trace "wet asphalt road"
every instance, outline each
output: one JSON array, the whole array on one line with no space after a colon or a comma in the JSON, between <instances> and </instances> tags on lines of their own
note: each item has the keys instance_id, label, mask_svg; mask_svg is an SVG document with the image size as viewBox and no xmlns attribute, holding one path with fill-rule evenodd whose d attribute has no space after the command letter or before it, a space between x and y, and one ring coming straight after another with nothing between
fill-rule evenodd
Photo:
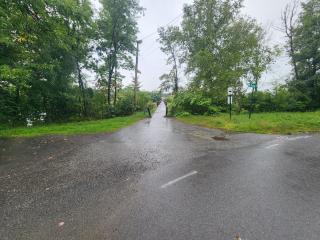
<instances>
[{"instance_id":1,"label":"wet asphalt road","mask_svg":"<svg viewBox=\"0 0 320 240\"><path fill-rule=\"evenodd\" d=\"M133 126L112 134L66 137L59 136L28 139L0 140L0 240L24 239L138 239L171 239L180 240L193 239L228 240L239 234L246 240L281 239L318 240L320 236L320 135L275 136L248 134L239 134L227 135L220 131L188 126L171 119L163 118L165 106L161 105L152 119L144 120ZM217 141L211 137L218 137L226 137L226 141Z\"/></svg>"}]
</instances>

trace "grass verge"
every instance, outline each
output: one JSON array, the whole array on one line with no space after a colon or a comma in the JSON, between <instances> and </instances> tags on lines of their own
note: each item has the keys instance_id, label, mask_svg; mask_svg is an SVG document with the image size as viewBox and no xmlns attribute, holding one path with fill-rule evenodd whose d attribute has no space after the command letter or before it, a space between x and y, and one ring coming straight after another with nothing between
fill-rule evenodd
<instances>
[{"instance_id":1,"label":"grass verge","mask_svg":"<svg viewBox=\"0 0 320 240\"><path fill-rule=\"evenodd\" d=\"M228 114L220 114L216 116L197 116L191 115L189 116L177 117L177 119L187 124L191 124L209 128L223 129L228 131L237 132L246 132L268 134L290 134L306 132L316 132L320 131L320 112L308 112L304 113L261 113L253 114L251 121L246 114L234 115L231 121Z\"/></svg>"},{"instance_id":2,"label":"grass verge","mask_svg":"<svg viewBox=\"0 0 320 240\"><path fill-rule=\"evenodd\" d=\"M86 134L103 133L107 133L114 132L120 129L131 125L144 118L144 114L140 112L126 117L118 117L109 119L93 121L74 122L70 123L57 124L53 124L42 126L37 126L30 128L25 127L11 128L0 128L0 137L4 138L15 137L35 137L49 135L71 135Z\"/></svg>"}]
</instances>

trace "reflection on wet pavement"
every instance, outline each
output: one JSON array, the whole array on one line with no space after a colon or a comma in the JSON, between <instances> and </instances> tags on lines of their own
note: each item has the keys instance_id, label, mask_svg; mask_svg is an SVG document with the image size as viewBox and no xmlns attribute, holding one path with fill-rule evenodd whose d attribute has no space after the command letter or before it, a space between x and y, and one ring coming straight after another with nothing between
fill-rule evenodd
<instances>
[{"instance_id":1,"label":"reflection on wet pavement","mask_svg":"<svg viewBox=\"0 0 320 240\"><path fill-rule=\"evenodd\" d=\"M247 239L317 239L320 234L320 160L320 139L318 135L284 137L252 134L226 134L221 131L185 125L173 119L164 117L166 107L162 103L152 117L113 134L105 134L68 137L49 137L33 139L20 139L1 142L6 150L0 154L0 196L1 216L0 239L172 239L232 239L238 234Z\"/></svg>"}]
</instances>

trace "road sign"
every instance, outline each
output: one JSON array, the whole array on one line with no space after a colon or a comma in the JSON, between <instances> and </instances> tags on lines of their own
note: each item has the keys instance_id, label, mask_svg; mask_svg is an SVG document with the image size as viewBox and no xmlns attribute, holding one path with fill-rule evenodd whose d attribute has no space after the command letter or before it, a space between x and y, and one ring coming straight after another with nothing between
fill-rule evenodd
<instances>
[{"instance_id":1,"label":"road sign","mask_svg":"<svg viewBox=\"0 0 320 240\"><path fill-rule=\"evenodd\" d=\"M257 87L257 83L255 82L253 82L249 81L248 84L249 87L252 88L256 88Z\"/></svg>"},{"instance_id":2,"label":"road sign","mask_svg":"<svg viewBox=\"0 0 320 240\"><path fill-rule=\"evenodd\" d=\"M232 111L233 95L233 89L232 87L228 87L228 100L227 100L228 102L230 114L230 121L232 117Z\"/></svg>"}]
</instances>

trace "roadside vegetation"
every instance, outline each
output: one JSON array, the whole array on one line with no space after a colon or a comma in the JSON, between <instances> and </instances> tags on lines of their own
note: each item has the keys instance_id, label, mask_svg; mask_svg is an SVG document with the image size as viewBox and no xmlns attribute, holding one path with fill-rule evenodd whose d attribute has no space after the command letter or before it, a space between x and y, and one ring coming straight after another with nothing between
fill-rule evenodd
<instances>
[{"instance_id":1,"label":"roadside vegetation","mask_svg":"<svg viewBox=\"0 0 320 240\"><path fill-rule=\"evenodd\" d=\"M220 128L232 131L267 133L289 133L316 131L320 130L320 117L319 113L320 105L320 34L319 30L320 12L320 4L319 0L292 1L283 11L281 18L282 24L280 30L287 40L284 46L273 46L267 41L268 32L255 20L243 15L241 10L243 1L239 0L232 1L218 0L194 0L193 3L185 5L183 12L183 20L180 26L168 26L159 30L161 49L167 56L167 64L171 67L170 71L162 76L160 88L170 95L165 99L168 107L168 115L173 116L184 122L212 128ZM268 90L261 89L261 77L284 51L290 60L292 68L291 74ZM233 87L233 101L232 108L235 115L230 122L228 113L227 92L228 87ZM189 76L189 81L185 87L180 86L180 76L183 72ZM248 112L253 113L252 118L248 118Z\"/></svg>"},{"instance_id":2,"label":"roadside vegetation","mask_svg":"<svg viewBox=\"0 0 320 240\"><path fill-rule=\"evenodd\" d=\"M248 114L233 115L231 121L228 114L220 114L213 116L190 115L178 116L177 119L185 123L210 128L221 129L232 132L244 132L268 134L289 134L313 132L320 132L320 112L297 112L293 113L261 113L255 114L251 120L248 118Z\"/></svg>"},{"instance_id":3,"label":"roadside vegetation","mask_svg":"<svg viewBox=\"0 0 320 240\"><path fill-rule=\"evenodd\" d=\"M265 113L270 112L308 112L320 110L320 45L319 40L320 0L293 1L284 9L281 18L283 24L279 29L287 40L284 46L273 46L268 41L268 32L254 19L242 14L243 0L194 0L183 7L183 18L179 26L167 25L159 29L159 42L162 50L167 56L169 71L161 76L160 92L148 92L140 90L138 58L140 41L137 36L139 31L137 21L143 14L144 10L139 4L139 0L99 0L100 4L99 11L93 8L90 0L33 1L1 0L0 8L0 125L14 127L33 125L92 120L100 120L131 115L152 107L160 102L163 93L171 95L166 99L170 116L179 116L187 114L200 115L220 115L228 112L227 97L227 88L233 87L233 109L240 117L243 112ZM261 78L282 52L286 52L292 66L291 74L267 91L261 88ZM131 84L123 86L124 71L129 71L135 76ZM188 75L189 82L181 88L180 79L181 74Z\"/></svg>"},{"instance_id":4,"label":"roadside vegetation","mask_svg":"<svg viewBox=\"0 0 320 240\"><path fill-rule=\"evenodd\" d=\"M0 138L23 137L36 137L50 135L79 135L83 134L106 133L111 133L120 130L120 129L131 125L137 122L142 119L146 116L144 112L139 112L130 116L122 117L118 117L101 120L91 121L86 121L65 123L44 125L42 127L41 125L30 128L26 127L15 127L17 128L3 127L5 126L0 127Z\"/></svg>"},{"instance_id":5,"label":"roadside vegetation","mask_svg":"<svg viewBox=\"0 0 320 240\"><path fill-rule=\"evenodd\" d=\"M67 0L51 1L42 0L32 1L2 0L0 6L0 125L5 126L6 130L1 129L1 136L33 136L45 134L75 134L114 130L126 125L139 118L140 114L133 114L153 108L162 98L158 92L141 91L138 79L139 75L139 69L135 67L136 46L138 29L137 20L144 13L137 0L99 0L100 6L99 11L93 8L90 0ZM136 71L137 75L130 85L123 86L123 71ZM89 120L103 120L94 122L82 122ZM69 124L54 124L62 122L72 122ZM30 128L24 128L29 122Z\"/></svg>"}]
</instances>

